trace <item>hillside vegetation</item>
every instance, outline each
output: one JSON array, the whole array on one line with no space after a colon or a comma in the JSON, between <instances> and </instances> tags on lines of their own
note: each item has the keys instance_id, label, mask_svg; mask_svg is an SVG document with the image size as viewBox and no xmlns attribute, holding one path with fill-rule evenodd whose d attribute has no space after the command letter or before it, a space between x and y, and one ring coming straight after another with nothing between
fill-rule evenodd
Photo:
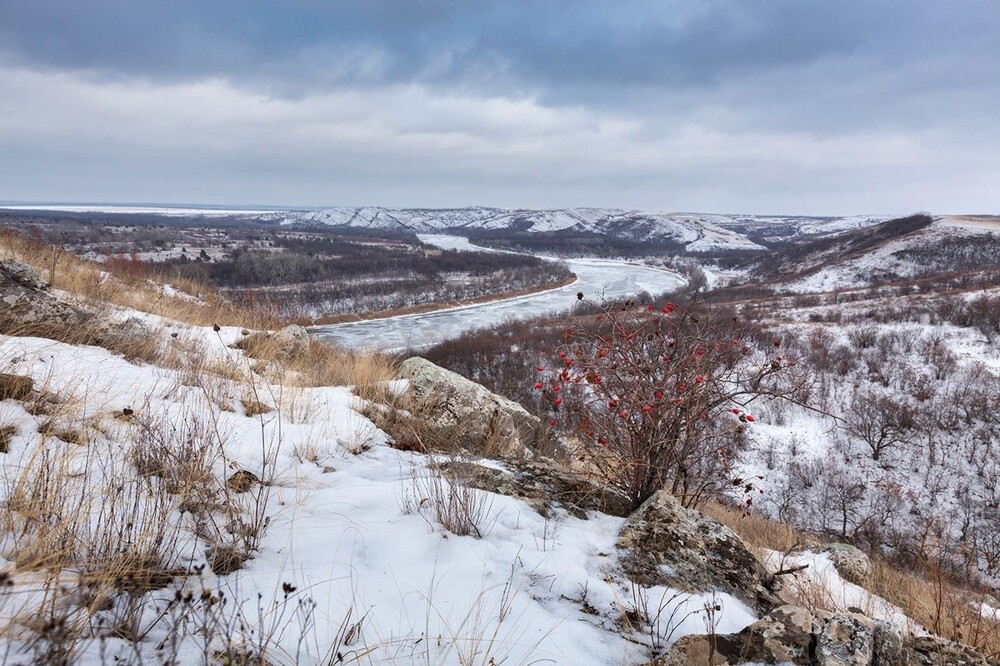
<instances>
[{"instance_id":1,"label":"hillside vegetation","mask_svg":"<svg viewBox=\"0 0 1000 666\"><path fill-rule=\"evenodd\" d=\"M671 664L991 664L1000 658L997 496L1000 294L941 281L923 290L870 284L851 292L759 296L735 287L713 293L694 282L685 292L611 304L576 300L565 315L474 332L407 360L334 348L311 338L274 309L260 311L193 277L167 284L132 261L92 262L23 234L0 234L0 497L0 653L5 663L44 664ZM936 229L913 219L844 240L828 271Z\"/></svg>"}]
</instances>

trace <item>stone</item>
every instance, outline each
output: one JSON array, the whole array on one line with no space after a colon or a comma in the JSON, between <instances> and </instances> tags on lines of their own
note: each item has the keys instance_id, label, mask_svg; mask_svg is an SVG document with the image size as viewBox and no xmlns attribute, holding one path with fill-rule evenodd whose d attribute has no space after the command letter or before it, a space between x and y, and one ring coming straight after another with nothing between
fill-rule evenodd
<instances>
[{"instance_id":1,"label":"stone","mask_svg":"<svg viewBox=\"0 0 1000 666\"><path fill-rule=\"evenodd\" d=\"M293 324L285 327L279 330L273 334L272 338L278 349L281 356L288 359L298 358L307 354L309 350L309 335L306 329L301 326Z\"/></svg>"},{"instance_id":2,"label":"stone","mask_svg":"<svg viewBox=\"0 0 1000 666\"><path fill-rule=\"evenodd\" d=\"M768 573L739 537L727 527L683 506L667 491L661 490L645 502L628 519L619 534L617 546L621 551L621 564L628 578L641 585L661 585L694 592L717 590L735 596L759 612L766 613L780 604L777 594L778 580Z\"/></svg>"},{"instance_id":3,"label":"stone","mask_svg":"<svg viewBox=\"0 0 1000 666\"><path fill-rule=\"evenodd\" d=\"M989 660L968 647L936 637L905 635L898 627L854 613L834 613L784 604L737 634L706 636L687 636L675 642L667 652L650 663L656 666L683 666L701 664L716 666L735 666L743 664L791 664L800 666L988 666Z\"/></svg>"},{"instance_id":4,"label":"stone","mask_svg":"<svg viewBox=\"0 0 1000 666\"><path fill-rule=\"evenodd\" d=\"M833 543L824 547L823 552L828 553L831 561L839 574L844 580L863 587L869 584L873 570L871 561L867 555L853 545L842 543Z\"/></svg>"},{"instance_id":5,"label":"stone","mask_svg":"<svg viewBox=\"0 0 1000 666\"><path fill-rule=\"evenodd\" d=\"M579 518L586 518L589 510L615 516L624 517L631 513L631 504L627 497L613 489L599 486L579 475L567 470L554 462L543 459L510 459L500 468L467 462L451 462L441 464L441 469L448 475L463 484L484 491L523 499L544 516L548 516L554 507L559 507Z\"/></svg>"},{"instance_id":6,"label":"stone","mask_svg":"<svg viewBox=\"0 0 1000 666\"><path fill-rule=\"evenodd\" d=\"M8 278L14 282L26 288L41 291L49 290L49 285L44 282L37 270L33 267L27 264L5 261L0 262L0 272L5 273Z\"/></svg>"},{"instance_id":7,"label":"stone","mask_svg":"<svg viewBox=\"0 0 1000 666\"><path fill-rule=\"evenodd\" d=\"M484 387L417 356L406 360L401 364L398 377L409 381L400 406L412 412L441 440L453 439L454 448L503 457L530 457L544 436L541 421L515 402L491 392Z\"/></svg>"},{"instance_id":8,"label":"stone","mask_svg":"<svg viewBox=\"0 0 1000 666\"><path fill-rule=\"evenodd\" d=\"M92 319L92 315L81 309L63 302L51 295L35 269L28 265L0 261L0 332L17 335L29 335L64 340L79 338L87 323Z\"/></svg>"},{"instance_id":9,"label":"stone","mask_svg":"<svg viewBox=\"0 0 1000 666\"><path fill-rule=\"evenodd\" d=\"M148 343L154 336L153 330L141 319L134 317L130 317L124 321L106 320L97 323L94 329L94 344L114 350L125 351L137 348L141 345Z\"/></svg>"}]
</instances>

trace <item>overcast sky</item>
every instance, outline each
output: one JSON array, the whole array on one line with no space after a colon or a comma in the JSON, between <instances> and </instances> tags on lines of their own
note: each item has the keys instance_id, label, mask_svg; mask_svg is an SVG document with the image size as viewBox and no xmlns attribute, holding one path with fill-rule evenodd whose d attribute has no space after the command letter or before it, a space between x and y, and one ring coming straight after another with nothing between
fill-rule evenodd
<instances>
[{"instance_id":1,"label":"overcast sky","mask_svg":"<svg viewBox=\"0 0 1000 666\"><path fill-rule=\"evenodd\" d=\"M1000 3L996 0L548 0L0 0L0 200L35 201L323 205L571 207L601 206L673 211L830 214L932 212L1000 213Z\"/></svg>"}]
</instances>

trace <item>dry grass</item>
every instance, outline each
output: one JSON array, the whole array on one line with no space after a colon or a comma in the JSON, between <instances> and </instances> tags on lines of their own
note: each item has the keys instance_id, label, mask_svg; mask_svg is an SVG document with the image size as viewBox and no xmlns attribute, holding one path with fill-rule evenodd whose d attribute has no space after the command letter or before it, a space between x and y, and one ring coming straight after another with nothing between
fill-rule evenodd
<instances>
[{"instance_id":1,"label":"dry grass","mask_svg":"<svg viewBox=\"0 0 1000 666\"><path fill-rule=\"evenodd\" d=\"M924 576L916 575L913 570L904 570L877 559L873 562L874 572L871 591L898 606L911 618L935 634L974 647L990 658L1000 657L1000 623L983 617L979 609L986 598L986 594L960 587L946 580L939 569L926 569Z\"/></svg>"},{"instance_id":2,"label":"dry grass","mask_svg":"<svg viewBox=\"0 0 1000 666\"><path fill-rule=\"evenodd\" d=\"M35 268L53 288L65 291L77 297L91 310L103 313L111 306L125 307L197 325L211 325L215 324L261 328L273 327L281 323L280 318L261 309L238 306L223 299L213 287L187 279L171 279L171 285L180 295L169 294L142 262L123 259L109 261L103 264L86 260L55 246L28 237L12 229L0 229L0 259L28 264Z\"/></svg>"},{"instance_id":3,"label":"dry grass","mask_svg":"<svg viewBox=\"0 0 1000 666\"><path fill-rule=\"evenodd\" d=\"M985 593L961 586L950 580L938 568L927 566L900 568L875 555L872 559L873 575L866 589L901 609L913 621L936 635L972 646L991 658L1000 657L1000 623L984 618L978 609L986 598ZM759 557L765 549L784 553L823 545L824 541L798 531L788 525L754 514L748 515L737 509L709 500L700 509L705 515L726 525L739 535ZM796 602L811 608L827 610L842 610L842 600L836 599L831 591L814 584L793 584L787 587L789 595Z\"/></svg>"},{"instance_id":4,"label":"dry grass","mask_svg":"<svg viewBox=\"0 0 1000 666\"><path fill-rule=\"evenodd\" d=\"M713 500L708 500L697 508L702 514L727 526L737 534L760 559L765 549L785 553L798 549L819 545L820 541L795 529L787 524L772 520L764 516L752 513L748 514L740 509L722 504Z\"/></svg>"}]
</instances>

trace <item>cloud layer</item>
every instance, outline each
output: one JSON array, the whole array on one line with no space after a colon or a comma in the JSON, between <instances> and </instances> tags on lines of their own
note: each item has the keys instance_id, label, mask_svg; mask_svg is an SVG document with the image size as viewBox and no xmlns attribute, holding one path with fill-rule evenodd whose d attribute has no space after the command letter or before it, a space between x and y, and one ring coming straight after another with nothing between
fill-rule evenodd
<instances>
[{"instance_id":1,"label":"cloud layer","mask_svg":"<svg viewBox=\"0 0 1000 666\"><path fill-rule=\"evenodd\" d=\"M996 212L1000 207L1000 118L1000 6L991 0L888 1L720 0L647 2L362 0L338 2L222 0L213 3L49 0L3 0L0 11L0 199L436 206L475 204L542 207L592 205L723 212Z\"/></svg>"}]
</instances>

